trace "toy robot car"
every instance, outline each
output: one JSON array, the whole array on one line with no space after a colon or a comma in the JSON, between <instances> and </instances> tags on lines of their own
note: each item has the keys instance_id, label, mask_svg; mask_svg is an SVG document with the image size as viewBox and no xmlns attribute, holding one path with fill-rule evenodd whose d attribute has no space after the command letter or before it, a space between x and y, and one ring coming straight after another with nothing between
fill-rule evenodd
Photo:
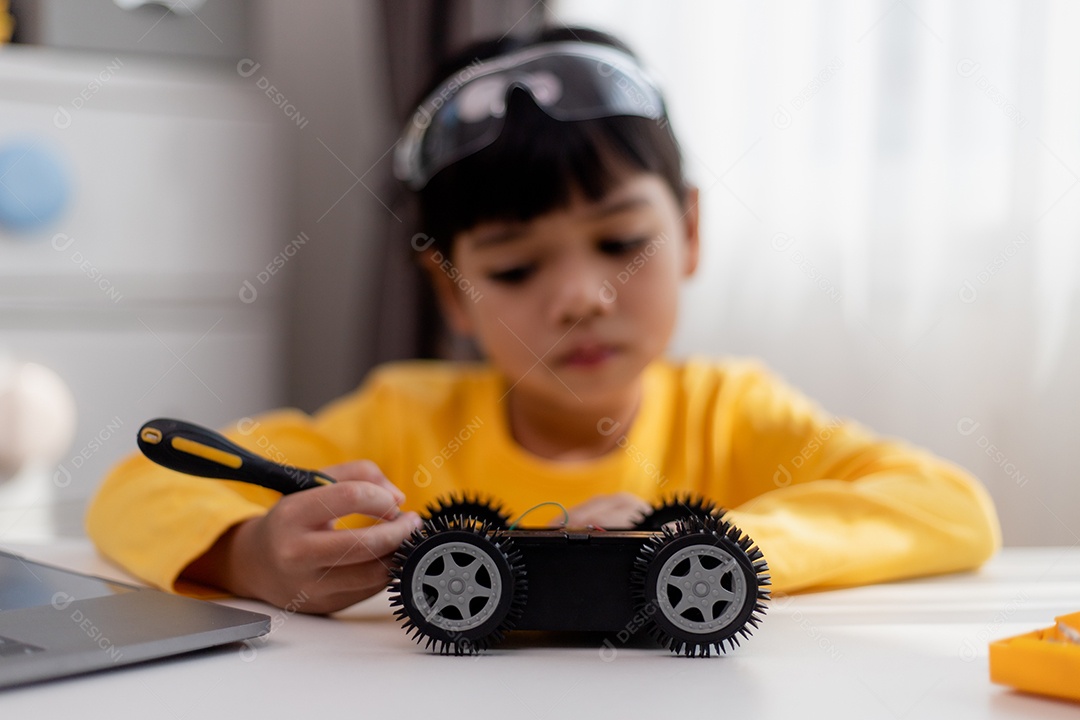
<instances>
[{"instance_id":1,"label":"toy robot car","mask_svg":"<svg viewBox=\"0 0 1080 720\"><path fill-rule=\"evenodd\" d=\"M480 652L500 641L508 630L586 631L612 633L624 638L642 628L663 646L687 656L705 656L733 648L761 621L769 595L768 566L760 550L711 503L685 496L657 506L632 529L517 528L499 504L477 497L458 495L429 506L426 523L404 542L394 557L390 587L395 614L419 644L426 639L426 648L446 654L464 655Z\"/></svg>"}]
</instances>

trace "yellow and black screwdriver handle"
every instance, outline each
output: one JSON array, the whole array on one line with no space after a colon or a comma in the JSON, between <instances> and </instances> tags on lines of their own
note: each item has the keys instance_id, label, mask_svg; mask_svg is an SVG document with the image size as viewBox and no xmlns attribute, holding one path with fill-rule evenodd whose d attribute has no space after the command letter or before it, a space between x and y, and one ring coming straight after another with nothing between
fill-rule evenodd
<instances>
[{"instance_id":1,"label":"yellow and black screwdriver handle","mask_svg":"<svg viewBox=\"0 0 1080 720\"><path fill-rule=\"evenodd\" d=\"M247 482L286 494L334 483L333 478L319 472L276 463L244 449L212 430L190 423L174 419L158 418L145 423L139 430L137 438L138 447L147 458L160 465L179 472L202 477L233 480Z\"/></svg>"}]
</instances>

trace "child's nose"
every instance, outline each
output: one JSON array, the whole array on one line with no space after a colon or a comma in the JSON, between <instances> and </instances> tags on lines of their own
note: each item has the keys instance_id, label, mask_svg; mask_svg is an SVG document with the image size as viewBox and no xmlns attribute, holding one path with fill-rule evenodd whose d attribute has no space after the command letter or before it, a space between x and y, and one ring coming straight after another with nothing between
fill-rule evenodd
<instances>
[{"instance_id":1,"label":"child's nose","mask_svg":"<svg viewBox=\"0 0 1080 720\"><path fill-rule=\"evenodd\" d=\"M556 295L552 304L553 322L560 324L573 324L589 317L605 315L611 312L614 304L609 296L607 278L602 268L596 267L588 263L569 263L560 271Z\"/></svg>"}]
</instances>

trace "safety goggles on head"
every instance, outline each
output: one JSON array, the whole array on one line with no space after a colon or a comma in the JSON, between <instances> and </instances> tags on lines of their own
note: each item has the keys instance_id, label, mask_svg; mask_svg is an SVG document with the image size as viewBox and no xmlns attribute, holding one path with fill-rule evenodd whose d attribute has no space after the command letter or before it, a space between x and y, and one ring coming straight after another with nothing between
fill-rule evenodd
<instances>
[{"instance_id":1,"label":"safety goggles on head","mask_svg":"<svg viewBox=\"0 0 1080 720\"><path fill-rule=\"evenodd\" d=\"M415 190L421 189L440 170L492 144L501 132L510 93L517 88L524 90L541 109L556 120L569 121L628 115L660 120L667 116L659 89L635 59L619 49L599 44L576 42L558 42L532 46L463 68L428 96L415 112L398 143L394 160L394 175Z\"/></svg>"}]
</instances>

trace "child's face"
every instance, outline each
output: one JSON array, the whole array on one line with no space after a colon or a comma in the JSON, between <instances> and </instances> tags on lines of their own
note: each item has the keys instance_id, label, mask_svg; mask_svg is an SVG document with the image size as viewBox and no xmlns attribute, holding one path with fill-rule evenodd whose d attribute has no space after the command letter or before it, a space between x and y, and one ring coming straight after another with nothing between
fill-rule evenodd
<instances>
[{"instance_id":1,"label":"child's face","mask_svg":"<svg viewBox=\"0 0 1080 720\"><path fill-rule=\"evenodd\" d=\"M573 408L617 400L622 393L634 392L641 369L664 352L676 323L679 281L693 273L698 259L697 191L690 191L685 209L665 182L655 174L630 174L597 203L577 194L567 207L554 210L525 223L485 222L454 237L453 266L428 264L454 329L475 338L490 361L508 378L516 393Z\"/></svg>"}]
</instances>

